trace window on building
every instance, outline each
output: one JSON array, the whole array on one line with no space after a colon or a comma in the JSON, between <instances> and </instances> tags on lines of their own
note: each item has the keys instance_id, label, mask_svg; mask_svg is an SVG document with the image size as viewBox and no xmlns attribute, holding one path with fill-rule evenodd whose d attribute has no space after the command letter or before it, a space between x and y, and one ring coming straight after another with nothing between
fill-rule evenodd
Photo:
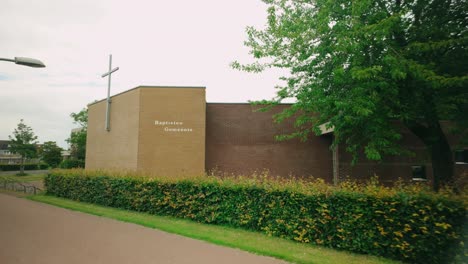
<instances>
[{"instance_id":1,"label":"window on building","mask_svg":"<svg viewBox=\"0 0 468 264\"><path fill-rule=\"evenodd\" d=\"M460 150L456 150L455 153L455 163L458 164L468 164L468 149L462 149Z\"/></svg>"},{"instance_id":2,"label":"window on building","mask_svg":"<svg viewBox=\"0 0 468 264\"><path fill-rule=\"evenodd\" d=\"M425 166L423 165L414 165L416 166L412 166L412 180L415 181L425 181L427 180Z\"/></svg>"}]
</instances>

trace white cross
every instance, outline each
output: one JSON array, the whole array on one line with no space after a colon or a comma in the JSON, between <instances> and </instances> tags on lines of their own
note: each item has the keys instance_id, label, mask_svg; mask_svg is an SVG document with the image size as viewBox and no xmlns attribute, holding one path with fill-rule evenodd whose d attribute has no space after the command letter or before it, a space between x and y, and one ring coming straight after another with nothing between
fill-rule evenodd
<instances>
[{"instance_id":1,"label":"white cross","mask_svg":"<svg viewBox=\"0 0 468 264\"><path fill-rule=\"evenodd\" d=\"M112 55L109 55L109 71L105 73L101 76L103 78L107 76L108 76L108 87L107 98L106 117L106 123L105 127L106 131L110 131L110 105L111 103L110 94L111 78L111 74L120 69L119 68L119 67L112 69Z\"/></svg>"}]
</instances>

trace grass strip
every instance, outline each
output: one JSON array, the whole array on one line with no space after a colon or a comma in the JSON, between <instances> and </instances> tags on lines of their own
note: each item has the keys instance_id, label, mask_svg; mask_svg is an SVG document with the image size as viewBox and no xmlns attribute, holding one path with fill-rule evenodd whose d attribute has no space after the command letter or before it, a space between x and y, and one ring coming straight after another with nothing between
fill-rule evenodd
<instances>
[{"instance_id":1,"label":"grass strip","mask_svg":"<svg viewBox=\"0 0 468 264\"><path fill-rule=\"evenodd\" d=\"M28 182L39 181L43 180L46 175L47 174L35 174L33 175L20 176L12 175L0 175L1 178L9 179L14 180L20 182Z\"/></svg>"},{"instance_id":2,"label":"grass strip","mask_svg":"<svg viewBox=\"0 0 468 264\"><path fill-rule=\"evenodd\" d=\"M45 203L64 208L123 221L161 230L164 231L209 242L220 245L236 248L260 255L269 256L295 263L309 263L326 264L338 263L375 264L379 263L394 264L400 262L372 256L362 255L320 247L308 244L303 244L254 232L234 228L219 226L202 224L191 221L169 217L153 215L94 205L45 195L28 196L27 198L31 200Z\"/></svg>"}]
</instances>

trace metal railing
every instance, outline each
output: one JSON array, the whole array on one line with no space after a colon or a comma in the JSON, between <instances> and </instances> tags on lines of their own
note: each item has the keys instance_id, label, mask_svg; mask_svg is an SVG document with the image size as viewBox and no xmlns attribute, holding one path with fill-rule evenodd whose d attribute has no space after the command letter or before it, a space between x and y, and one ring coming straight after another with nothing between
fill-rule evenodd
<instances>
[{"instance_id":1,"label":"metal railing","mask_svg":"<svg viewBox=\"0 0 468 264\"><path fill-rule=\"evenodd\" d=\"M7 190L19 192L22 192L26 194L34 194L34 195L41 191L42 191L42 189L37 187L34 185L32 185L9 178L5 177L0 177L0 188Z\"/></svg>"}]
</instances>

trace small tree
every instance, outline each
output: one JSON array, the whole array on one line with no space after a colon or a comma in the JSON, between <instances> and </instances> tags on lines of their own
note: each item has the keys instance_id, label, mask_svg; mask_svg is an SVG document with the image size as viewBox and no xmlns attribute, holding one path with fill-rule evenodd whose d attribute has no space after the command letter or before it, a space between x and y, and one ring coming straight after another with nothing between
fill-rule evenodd
<instances>
[{"instance_id":1,"label":"small tree","mask_svg":"<svg viewBox=\"0 0 468 264\"><path fill-rule=\"evenodd\" d=\"M24 174L24 163L25 159L28 159L36 157L36 148L35 144L37 143L37 137L34 133L31 127L25 125L22 118L13 133L13 136L9 136L10 141L10 145L9 149L12 153L19 154L21 158L20 174Z\"/></svg>"},{"instance_id":2,"label":"small tree","mask_svg":"<svg viewBox=\"0 0 468 264\"><path fill-rule=\"evenodd\" d=\"M58 166L62 159L61 154L62 148L58 147L56 143L57 142L49 141L48 142L44 142L43 146L39 149L39 155L42 160L50 166L54 168Z\"/></svg>"},{"instance_id":3,"label":"small tree","mask_svg":"<svg viewBox=\"0 0 468 264\"><path fill-rule=\"evenodd\" d=\"M70 115L73 119L75 124L78 124L80 127L76 131L72 132L70 138L66 140L70 144L71 152L71 156L75 159L80 160L84 162L85 161L86 151L87 125L88 119L88 113L86 107L77 113L71 113Z\"/></svg>"}]
</instances>

